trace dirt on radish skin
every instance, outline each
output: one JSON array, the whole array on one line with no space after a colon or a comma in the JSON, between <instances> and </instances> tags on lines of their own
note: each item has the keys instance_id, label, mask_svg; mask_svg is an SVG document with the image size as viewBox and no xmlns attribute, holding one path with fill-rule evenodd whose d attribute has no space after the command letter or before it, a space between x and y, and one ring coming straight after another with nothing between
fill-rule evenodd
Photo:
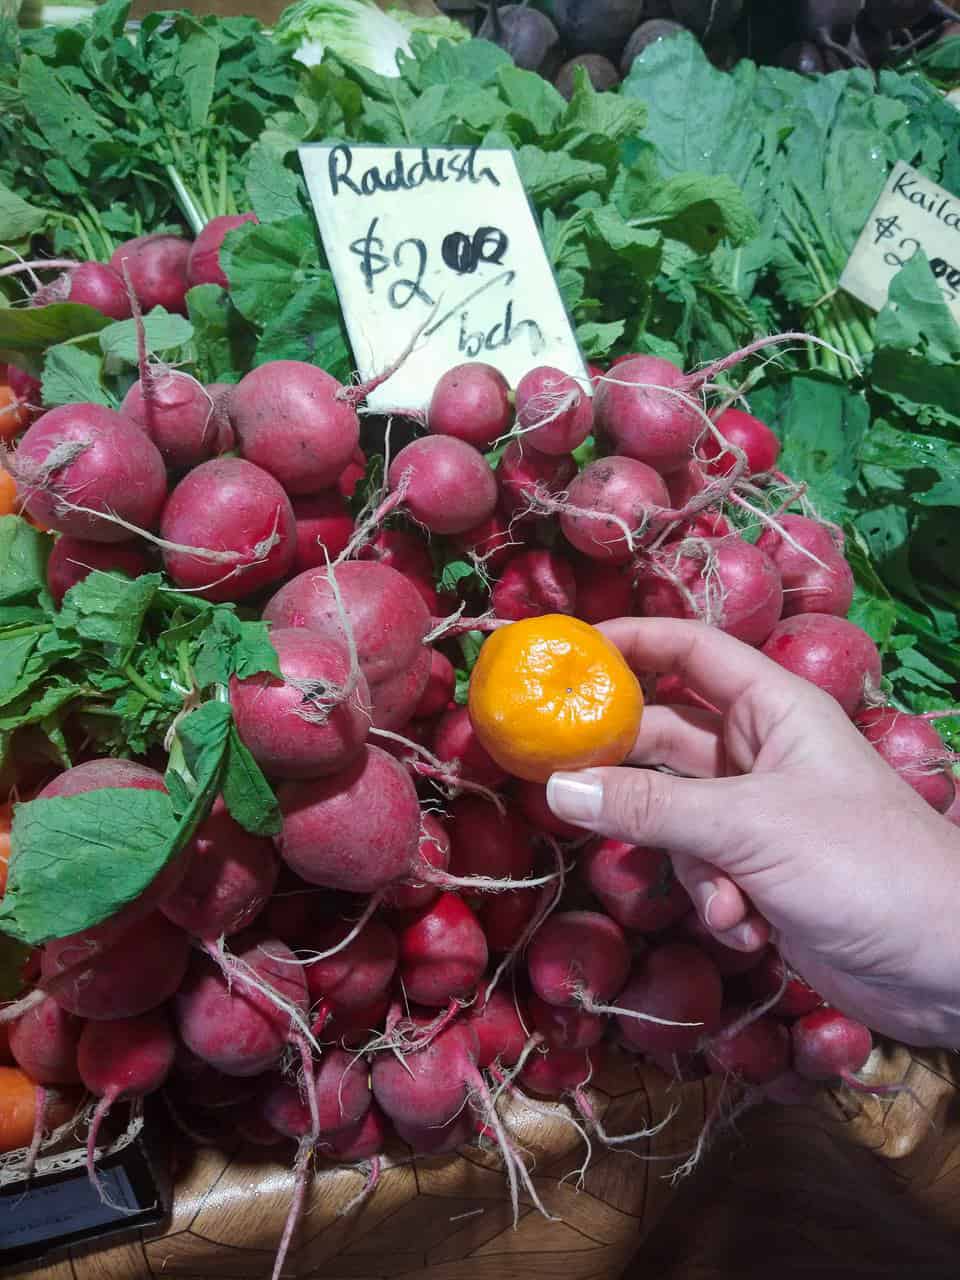
<instances>
[{"instance_id":1,"label":"dirt on radish skin","mask_svg":"<svg viewBox=\"0 0 960 1280\"><path fill-rule=\"evenodd\" d=\"M233 444L233 433L221 414L217 414L214 397L195 379L174 369L151 376L147 395L140 379L132 384L121 405L121 413L146 432L158 449L167 465L175 471L187 470L229 450Z\"/></svg>"},{"instance_id":2,"label":"dirt on radish skin","mask_svg":"<svg viewBox=\"0 0 960 1280\"><path fill-rule=\"evenodd\" d=\"M172 234L156 233L134 238L121 244L112 255L109 265L123 278L125 269L142 310L146 313L158 306L169 312L187 315L186 293L189 286L187 268L192 242Z\"/></svg>"},{"instance_id":3,"label":"dirt on radish skin","mask_svg":"<svg viewBox=\"0 0 960 1280\"><path fill-rule=\"evenodd\" d=\"M135 578L148 571L149 566L143 550L137 544L94 542L64 534L57 538L53 545L47 563L47 585L56 605L60 606L67 591L94 571L123 574L130 578Z\"/></svg>"},{"instance_id":4,"label":"dirt on radish skin","mask_svg":"<svg viewBox=\"0 0 960 1280\"><path fill-rule=\"evenodd\" d=\"M242 679L233 676L230 681L230 699L238 734L266 775L282 779L312 778L333 774L346 767L360 753L370 728L371 700L367 682L359 669L351 672L350 657L344 644L306 627L272 629L270 639L278 657L281 678L265 671Z\"/></svg>"},{"instance_id":5,"label":"dirt on radish skin","mask_svg":"<svg viewBox=\"0 0 960 1280\"><path fill-rule=\"evenodd\" d=\"M525 374L518 384L515 395L517 424L525 442L546 455L568 455L585 441L593 427L593 401L573 378L550 366L538 366Z\"/></svg>"},{"instance_id":6,"label":"dirt on radish skin","mask_svg":"<svg viewBox=\"0 0 960 1280\"><path fill-rule=\"evenodd\" d=\"M691 909L691 899L674 874L670 858L663 850L631 845L613 840L597 839L580 853L578 868L586 884L608 914L624 929L651 932L662 930L684 917Z\"/></svg>"},{"instance_id":7,"label":"dirt on radish skin","mask_svg":"<svg viewBox=\"0 0 960 1280\"><path fill-rule=\"evenodd\" d=\"M509 384L497 368L481 362L459 364L446 372L439 380L432 395L427 416L428 430L434 434L455 437L479 449L485 449L507 432L513 419L513 408Z\"/></svg>"},{"instance_id":8,"label":"dirt on radish skin","mask_svg":"<svg viewBox=\"0 0 960 1280\"><path fill-rule=\"evenodd\" d=\"M487 966L488 951L485 937L476 916L455 893L442 893L435 901L423 909L399 933L399 977L407 997L415 1003L431 1008L443 1008L453 999L467 999L474 994Z\"/></svg>"},{"instance_id":9,"label":"dirt on radish skin","mask_svg":"<svg viewBox=\"0 0 960 1280\"><path fill-rule=\"evenodd\" d=\"M74 403L49 410L30 426L20 440L8 468L15 475L28 514L41 525L60 532L103 544L129 540L132 531L105 517L116 516L139 529L152 530L157 524L167 493L167 475L160 452L144 433L124 416L100 404Z\"/></svg>"},{"instance_id":10,"label":"dirt on radish skin","mask_svg":"<svg viewBox=\"0 0 960 1280\"><path fill-rule=\"evenodd\" d=\"M281 360L260 365L242 378L230 397L230 415L242 456L272 474L289 494L310 494L334 485L351 460L359 440L359 421L354 407L339 396L341 383L318 367L297 361Z\"/></svg>"},{"instance_id":11,"label":"dirt on radish skin","mask_svg":"<svg viewBox=\"0 0 960 1280\"><path fill-rule=\"evenodd\" d=\"M213 459L194 468L174 488L164 508L160 531L166 542L217 554L217 559L184 550L164 549L164 562L168 575L179 586L215 602L241 600L284 577L291 570L296 550L296 533L293 509L285 492L270 474L249 462L237 457Z\"/></svg>"},{"instance_id":12,"label":"dirt on radish skin","mask_svg":"<svg viewBox=\"0 0 960 1280\"><path fill-rule=\"evenodd\" d=\"M795 616L778 622L762 647L763 653L789 671L811 682L833 697L849 715L853 716L872 692L879 688L882 673L880 656L875 644L863 630L847 620L822 613L814 612Z\"/></svg>"},{"instance_id":13,"label":"dirt on radish skin","mask_svg":"<svg viewBox=\"0 0 960 1280\"><path fill-rule=\"evenodd\" d=\"M855 717L856 726L892 769L938 812L946 813L954 802L956 786L945 744L930 721L889 707L866 709Z\"/></svg>"},{"instance_id":14,"label":"dirt on radish skin","mask_svg":"<svg viewBox=\"0 0 960 1280\"><path fill-rule=\"evenodd\" d=\"M491 601L496 617L512 621L548 614L561 613L573 614L576 610L577 586L573 569L562 556L549 550L537 549L519 552L507 562L492 592Z\"/></svg>"}]
</instances>

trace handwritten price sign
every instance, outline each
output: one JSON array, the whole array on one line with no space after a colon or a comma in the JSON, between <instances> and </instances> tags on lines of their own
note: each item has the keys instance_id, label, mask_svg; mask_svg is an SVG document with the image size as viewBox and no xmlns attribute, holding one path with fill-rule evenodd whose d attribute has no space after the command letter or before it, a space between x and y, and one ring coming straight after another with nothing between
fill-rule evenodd
<instances>
[{"instance_id":1,"label":"handwritten price sign","mask_svg":"<svg viewBox=\"0 0 960 1280\"><path fill-rule=\"evenodd\" d=\"M421 330L416 347L393 376L370 396L369 406L380 411L424 409L441 374L460 362L477 359L497 366L513 386L534 364L550 364L590 382L511 151L496 149L311 144L300 148L300 159L341 304L359 373L365 380L381 372L402 354L417 330Z\"/></svg>"},{"instance_id":2,"label":"handwritten price sign","mask_svg":"<svg viewBox=\"0 0 960 1280\"><path fill-rule=\"evenodd\" d=\"M897 163L856 245L840 281L840 286L878 312L885 305L892 277L921 249L926 255L943 294L955 317L960 321L960 200L903 162Z\"/></svg>"}]
</instances>

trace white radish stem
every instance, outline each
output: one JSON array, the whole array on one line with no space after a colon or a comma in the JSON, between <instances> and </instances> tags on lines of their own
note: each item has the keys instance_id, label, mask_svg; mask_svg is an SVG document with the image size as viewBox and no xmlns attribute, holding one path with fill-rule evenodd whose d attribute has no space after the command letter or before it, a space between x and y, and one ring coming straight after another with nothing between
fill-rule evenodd
<instances>
[{"instance_id":1,"label":"white radish stem","mask_svg":"<svg viewBox=\"0 0 960 1280\"><path fill-rule=\"evenodd\" d=\"M489 1001L503 974L523 954L537 932L556 908L564 891L566 869L563 860L563 855L558 843L553 837L547 837L554 855L556 872L552 878L553 888L545 887L538 909L515 943L502 958L487 987L483 999L484 1006Z\"/></svg>"},{"instance_id":2,"label":"white radish stem","mask_svg":"<svg viewBox=\"0 0 960 1280\"><path fill-rule=\"evenodd\" d=\"M216 943L205 941L201 943L202 948L223 974L229 987L235 981L261 995L274 1007L285 1014L290 1019L291 1025L306 1041L317 1054L321 1053L321 1047L313 1036L311 1029L301 1010L283 996L267 982L242 958L226 951L224 937L220 936ZM282 958L270 953L266 953L274 963Z\"/></svg>"},{"instance_id":3,"label":"white radish stem","mask_svg":"<svg viewBox=\"0 0 960 1280\"><path fill-rule=\"evenodd\" d=\"M382 1169L382 1162L380 1156L374 1156L370 1161L361 1163L357 1167L359 1171L366 1171L366 1183L358 1193L337 1210L337 1217L346 1217L358 1209L372 1196L380 1181Z\"/></svg>"},{"instance_id":4,"label":"white radish stem","mask_svg":"<svg viewBox=\"0 0 960 1280\"><path fill-rule=\"evenodd\" d=\"M703 1022L685 1022L666 1019L638 1011L619 1006L611 1006L600 1004L581 986L574 989L575 1000L587 1011L591 1013L623 1016L660 1025L674 1027L697 1027L702 1026Z\"/></svg>"},{"instance_id":5,"label":"white radish stem","mask_svg":"<svg viewBox=\"0 0 960 1280\"><path fill-rule=\"evenodd\" d=\"M0 1008L0 1023L10 1022L24 1015L46 998L47 991L38 986L25 996Z\"/></svg>"},{"instance_id":6,"label":"white radish stem","mask_svg":"<svg viewBox=\"0 0 960 1280\"><path fill-rule=\"evenodd\" d=\"M402 505L409 485L409 470L403 472L397 485L386 497L375 506L368 516L362 517L349 541L333 563L337 564L352 559L361 548L369 542L389 516Z\"/></svg>"},{"instance_id":7,"label":"white radish stem","mask_svg":"<svg viewBox=\"0 0 960 1280\"><path fill-rule=\"evenodd\" d=\"M278 1248L272 1273L272 1280L280 1280L286 1258L295 1232L302 1218L305 1203L309 1165L313 1149L312 1139L305 1138L300 1140L294 1167L294 1189L284 1228Z\"/></svg>"},{"instance_id":8,"label":"white radish stem","mask_svg":"<svg viewBox=\"0 0 960 1280\"><path fill-rule=\"evenodd\" d=\"M463 617L463 604L455 613L443 619L433 619L434 624L433 629L424 636L423 644L431 644L440 639L448 639L474 631L490 633L509 625L509 620L498 619L491 614L485 614L478 617Z\"/></svg>"},{"instance_id":9,"label":"white radish stem","mask_svg":"<svg viewBox=\"0 0 960 1280\"><path fill-rule=\"evenodd\" d=\"M41 259L29 261L23 260L0 268L0 278L11 276L22 273L31 273L38 270L56 270L60 271L77 269L82 264L73 260L61 259Z\"/></svg>"}]
</instances>

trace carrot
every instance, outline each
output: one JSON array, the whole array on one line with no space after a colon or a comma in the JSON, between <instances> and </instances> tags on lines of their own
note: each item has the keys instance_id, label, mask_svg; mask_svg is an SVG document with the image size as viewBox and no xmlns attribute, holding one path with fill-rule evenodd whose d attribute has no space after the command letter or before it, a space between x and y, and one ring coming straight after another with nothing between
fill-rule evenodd
<instances>
[{"instance_id":1,"label":"carrot","mask_svg":"<svg viewBox=\"0 0 960 1280\"><path fill-rule=\"evenodd\" d=\"M14 514L16 510L16 483L12 475L0 466L0 516Z\"/></svg>"},{"instance_id":2,"label":"carrot","mask_svg":"<svg viewBox=\"0 0 960 1280\"><path fill-rule=\"evenodd\" d=\"M30 420L30 411L25 402L21 400L10 386L0 383L0 440L11 440L26 428Z\"/></svg>"}]
</instances>

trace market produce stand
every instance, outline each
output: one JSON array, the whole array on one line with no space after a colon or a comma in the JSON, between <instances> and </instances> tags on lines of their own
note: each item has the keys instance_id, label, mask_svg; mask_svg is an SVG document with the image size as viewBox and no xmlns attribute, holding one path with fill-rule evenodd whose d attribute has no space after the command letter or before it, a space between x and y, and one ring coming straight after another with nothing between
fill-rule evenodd
<instances>
[{"instance_id":1,"label":"market produce stand","mask_svg":"<svg viewBox=\"0 0 960 1280\"><path fill-rule=\"evenodd\" d=\"M515 1231L497 1157L474 1148L457 1157L411 1158L401 1146L392 1152L376 1191L354 1216L337 1217L337 1210L357 1194L363 1175L352 1169L320 1166L313 1179L305 1216L284 1273L290 1277L367 1280L398 1276L421 1280L521 1280L562 1276L572 1280L615 1280L634 1254L642 1265L644 1239L654 1231L674 1193L668 1175L674 1163L638 1160L628 1152L597 1150L579 1191L569 1174L583 1159L582 1145L568 1123L531 1114L510 1117L515 1132L536 1160L535 1182L548 1208L563 1221L550 1223L525 1203ZM173 1215L166 1225L116 1247L79 1249L20 1275L22 1280L246 1280L268 1274L294 1182L287 1151L278 1159L248 1146L194 1149L180 1140L175 1146L176 1188ZM868 1068L876 1082L901 1083L910 1089L887 1099L826 1092L815 1106L781 1107L767 1104L754 1118L754 1129L772 1138L799 1125L836 1135L871 1152L895 1171L906 1195L955 1222L960 1179L957 1107L958 1074L953 1054L894 1048L877 1051ZM678 1103L677 1115L653 1141L630 1149L642 1156L665 1157L692 1147L719 1089L716 1080L673 1087L660 1071L623 1064L609 1073L596 1095L607 1131L618 1132L661 1119ZM725 1139L736 1150L738 1137Z\"/></svg>"}]
</instances>

